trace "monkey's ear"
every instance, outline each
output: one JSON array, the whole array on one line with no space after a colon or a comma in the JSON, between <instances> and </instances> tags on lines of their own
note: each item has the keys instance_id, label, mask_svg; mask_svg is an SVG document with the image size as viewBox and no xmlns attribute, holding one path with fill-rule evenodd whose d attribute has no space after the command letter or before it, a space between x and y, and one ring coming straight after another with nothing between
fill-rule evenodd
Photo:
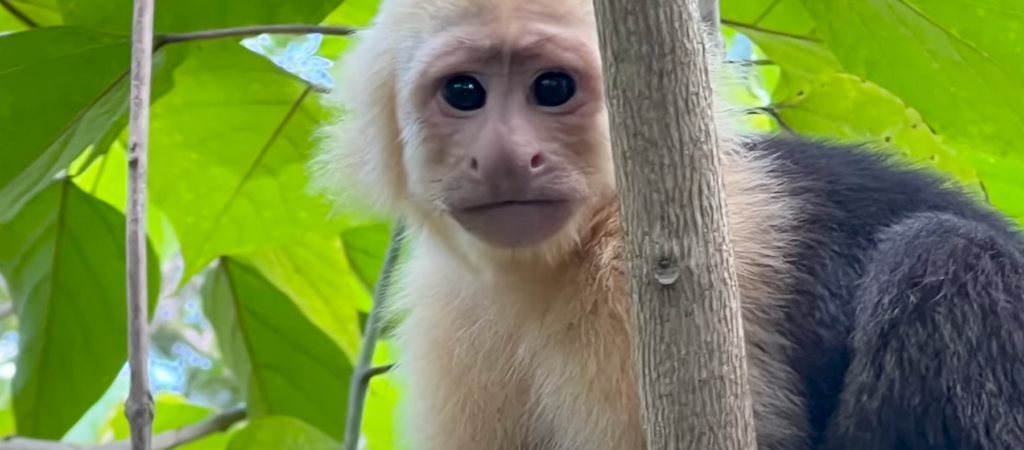
<instances>
[{"instance_id":1,"label":"monkey's ear","mask_svg":"<svg viewBox=\"0 0 1024 450\"><path fill-rule=\"evenodd\" d=\"M330 94L324 96L324 106L335 114L334 118L318 131L319 144L317 152L308 165L312 180L311 187L314 193L323 193L335 201L337 206L369 208L375 212L394 213L407 194L396 102L396 51L400 43L392 42L395 38L384 30L374 26L355 34L349 48L335 67L335 87Z\"/></svg>"}]
</instances>

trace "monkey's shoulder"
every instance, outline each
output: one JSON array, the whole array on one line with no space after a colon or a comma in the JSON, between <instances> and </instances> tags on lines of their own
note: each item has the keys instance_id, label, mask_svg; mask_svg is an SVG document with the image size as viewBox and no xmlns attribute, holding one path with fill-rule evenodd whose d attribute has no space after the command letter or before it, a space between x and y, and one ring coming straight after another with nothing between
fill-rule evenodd
<instances>
[{"instance_id":1,"label":"monkey's shoulder","mask_svg":"<svg viewBox=\"0 0 1024 450\"><path fill-rule=\"evenodd\" d=\"M1002 232L1016 233L1016 228L1005 215L984 202L980 195L971 194L963 183L926 164L894 155L893 151L862 145L851 145L789 137L771 137L749 141L744 150L771 161L771 174L781 180L787 195L800 200L805 233L823 227L859 238L865 238L914 214L931 212L950 214Z\"/></svg>"}]
</instances>

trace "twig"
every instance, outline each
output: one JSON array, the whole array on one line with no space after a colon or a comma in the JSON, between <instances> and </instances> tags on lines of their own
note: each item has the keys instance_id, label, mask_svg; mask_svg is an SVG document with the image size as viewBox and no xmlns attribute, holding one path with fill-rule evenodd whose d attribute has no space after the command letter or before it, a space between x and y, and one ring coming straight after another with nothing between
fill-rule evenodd
<instances>
[{"instance_id":1,"label":"twig","mask_svg":"<svg viewBox=\"0 0 1024 450\"><path fill-rule=\"evenodd\" d=\"M751 66L761 66L776 65L776 63L769 59L758 59L756 60L733 60L725 61L725 64L750 65Z\"/></svg>"},{"instance_id":2,"label":"twig","mask_svg":"<svg viewBox=\"0 0 1024 450\"><path fill-rule=\"evenodd\" d=\"M207 30L185 33L168 34L157 36L156 49L166 44L202 40L259 35L264 33L277 34L307 34L318 33L328 35L347 36L352 34L357 30L353 27L335 26L325 26L294 24L283 24L279 25L263 25Z\"/></svg>"},{"instance_id":3,"label":"twig","mask_svg":"<svg viewBox=\"0 0 1024 450\"><path fill-rule=\"evenodd\" d=\"M821 42L820 39L813 38L806 36L767 29L749 24L738 22L731 20L724 19L720 22L733 28L746 29L752 31L798 40L810 42Z\"/></svg>"},{"instance_id":4,"label":"twig","mask_svg":"<svg viewBox=\"0 0 1024 450\"><path fill-rule=\"evenodd\" d=\"M38 24L33 20L16 8L7 0L0 0L0 7L6 10L14 17L21 22L26 26L30 28L37 28Z\"/></svg>"},{"instance_id":5,"label":"twig","mask_svg":"<svg viewBox=\"0 0 1024 450\"><path fill-rule=\"evenodd\" d=\"M245 408L241 408L223 413L201 422L161 433L153 441L153 450L169 450L189 443L227 429L247 417ZM129 440L125 440L92 446L75 445L61 442L19 437L12 437L0 441L0 450L131 450L131 444Z\"/></svg>"},{"instance_id":6,"label":"twig","mask_svg":"<svg viewBox=\"0 0 1024 450\"><path fill-rule=\"evenodd\" d=\"M248 416L245 408L240 408L217 415L212 418L193 425L184 427L159 434L153 440L153 450L168 450L203 438L212 434L226 430L234 424L243 420ZM121 450L121 448L115 449L110 448L101 450Z\"/></svg>"},{"instance_id":7,"label":"twig","mask_svg":"<svg viewBox=\"0 0 1024 450\"><path fill-rule=\"evenodd\" d=\"M404 224L400 219L396 224L392 234L384 262L373 293L373 303L366 321L364 336L357 362L350 384L346 421L346 430L342 450L356 450L361 432L361 425L365 401L370 379L379 372L380 368L372 368L371 364L377 341L379 316L387 296L395 263L399 252L404 231Z\"/></svg>"},{"instance_id":8,"label":"twig","mask_svg":"<svg viewBox=\"0 0 1024 450\"><path fill-rule=\"evenodd\" d=\"M129 145L127 154L128 174L128 193L126 213L127 241L126 245L128 328L130 379L130 390L125 406L125 415L130 425L131 450L150 450L154 407L149 385L148 368L148 315L146 210L147 180L147 155L151 90L153 43L154 0L134 0L129 127Z\"/></svg>"},{"instance_id":9,"label":"twig","mask_svg":"<svg viewBox=\"0 0 1024 450\"><path fill-rule=\"evenodd\" d=\"M384 374L390 371L394 366L394 364L386 364L386 365L371 367L364 371L361 375L361 383L368 384L373 377Z\"/></svg>"}]
</instances>

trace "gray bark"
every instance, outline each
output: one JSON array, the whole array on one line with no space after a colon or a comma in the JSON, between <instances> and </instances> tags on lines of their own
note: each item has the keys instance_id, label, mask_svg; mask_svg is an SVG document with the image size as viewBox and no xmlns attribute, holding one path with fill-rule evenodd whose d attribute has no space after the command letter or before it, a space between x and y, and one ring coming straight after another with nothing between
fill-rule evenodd
<instances>
[{"instance_id":1,"label":"gray bark","mask_svg":"<svg viewBox=\"0 0 1024 450\"><path fill-rule=\"evenodd\" d=\"M130 426L131 450L150 450L154 405L149 386L148 367L148 315L146 210L147 188L147 157L153 40L154 0L134 0L129 125L128 166L128 191L126 213L126 252L129 361L130 371L130 388L125 407L125 414Z\"/></svg>"},{"instance_id":2,"label":"gray bark","mask_svg":"<svg viewBox=\"0 0 1024 450\"><path fill-rule=\"evenodd\" d=\"M700 16L696 0L595 0L606 84L627 271L635 314L634 348L648 450L676 449L756 449L745 354L738 288L725 213L724 189L713 119L709 71L696 20Z\"/></svg>"}]
</instances>

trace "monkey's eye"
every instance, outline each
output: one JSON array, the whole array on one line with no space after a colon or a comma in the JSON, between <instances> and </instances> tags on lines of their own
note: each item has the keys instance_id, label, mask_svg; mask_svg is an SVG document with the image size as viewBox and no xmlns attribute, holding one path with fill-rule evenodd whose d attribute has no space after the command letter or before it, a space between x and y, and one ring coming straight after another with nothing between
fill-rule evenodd
<instances>
[{"instance_id":1,"label":"monkey's eye","mask_svg":"<svg viewBox=\"0 0 1024 450\"><path fill-rule=\"evenodd\" d=\"M446 102L457 110L464 111L472 111L483 107L486 101L486 93L481 83L474 77L467 75L457 75L445 81L443 95Z\"/></svg>"},{"instance_id":2,"label":"monkey's eye","mask_svg":"<svg viewBox=\"0 0 1024 450\"><path fill-rule=\"evenodd\" d=\"M576 91L576 87L575 80L568 74L561 72L545 72L538 76L533 83L533 94L538 104L545 107L555 107L566 103L573 97Z\"/></svg>"}]
</instances>

